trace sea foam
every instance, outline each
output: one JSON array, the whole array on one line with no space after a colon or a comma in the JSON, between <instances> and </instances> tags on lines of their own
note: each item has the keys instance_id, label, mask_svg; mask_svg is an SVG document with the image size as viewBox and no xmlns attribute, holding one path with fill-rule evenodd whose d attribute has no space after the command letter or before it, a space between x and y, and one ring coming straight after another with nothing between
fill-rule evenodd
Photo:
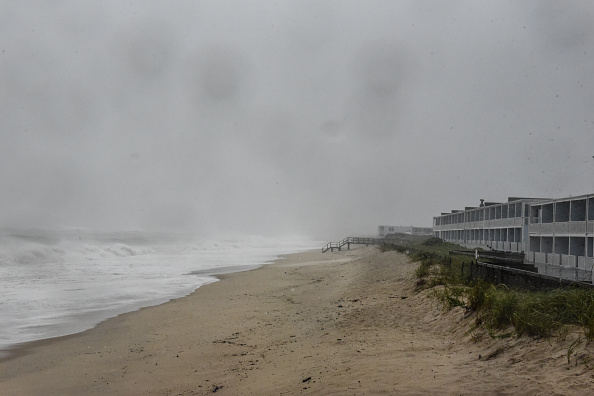
<instances>
[{"instance_id":1,"label":"sea foam","mask_svg":"<svg viewBox=\"0 0 594 396\"><path fill-rule=\"evenodd\" d=\"M247 269L267 263L284 254L318 248L321 243L301 238L285 238L242 237L213 240L198 239L188 236L137 232L117 233L95 233L87 231L3 230L0 234L0 293L3 297L0 303L0 316L3 322L0 328L0 351L24 342L76 333L92 327L101 321L118 314L157 304L188 294L200 286L217 280L208 274L226 271L229 267L235 270Z\"/></svg>"}]
</instances>

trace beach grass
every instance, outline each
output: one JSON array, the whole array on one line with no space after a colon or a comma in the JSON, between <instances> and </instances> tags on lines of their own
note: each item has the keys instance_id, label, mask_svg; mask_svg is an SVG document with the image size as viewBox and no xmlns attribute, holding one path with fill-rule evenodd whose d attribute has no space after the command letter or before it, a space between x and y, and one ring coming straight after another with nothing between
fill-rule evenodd
<instances>
[{"instance_id":1,"label":"beach grass","mask_svg":"<svg viewBox=\"0 0 594 396\"><path fill-rule=\"evenodd\" d=\"M548 291L530 291L510 288L502 284L492 284L482 279L474 280L465 274L463 269L469 260L466 256L450 255L450 250L460 249L460 246L444 242L437 238L407 236L380 246L381 251L395 250L408 254L412 260L420 262L416 272L417 286L424 289L429 288L433 289L433 294L443 305L447 311L455 307L461 307L475 314L474 326L485 328L492 337L506 337L514 335L549 338L554 336L563 339L567 335L569 326L580 326L587 341L594 339L594 290L576 287L562 287Z\"/></svg>"}]
</instances>

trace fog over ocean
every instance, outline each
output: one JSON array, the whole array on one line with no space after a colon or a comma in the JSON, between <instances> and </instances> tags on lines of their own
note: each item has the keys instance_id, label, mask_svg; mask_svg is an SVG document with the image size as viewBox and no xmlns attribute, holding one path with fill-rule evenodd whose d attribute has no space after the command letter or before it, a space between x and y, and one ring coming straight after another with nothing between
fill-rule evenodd
<instances>
[{"instance_id":1,"label":"fog over ocean","mask_svg":"<svg viewBox=\"0 0 594 396\"><path fill-rule=\"evenodd\" d=\"M412 0L160 1L21 0L0 3L0 347L89 328L109 316L183 295L214 278L193 273L208 268L262 264L281 254L307 249L350 236L370 236L382 225L430 227L439 213L478 205L481 199L504 203L509 196L559 198L594 192L594 108L594 2L585 0L465 1Z\"/></svg>"},{"instance_id":2,"label":"fog over ocean","mask_svg":"<svg viewBox=\"0 0 594 396\"><path fill-rule=\"evenodd\" d=\"M85 330L110 317L186 295L202 285L216 281L214 277L199 272L225 272L230 266L232 270L249 269L270 262L282 254L320 248L320 242L296 238L278 238L248 237L221 239L197 239L190 236L139 232L97 233L81 230L57 231L27 230L2 230L0 234L0 293L3 297L0 303L0 314L3 323L0 329L0 351L23 342L70 334Z\"/></svg>"},{"instance_id":3,"label":"fog over ocean","mask_svg":"<svg viewBox=\"0 0 594 396\"><path fill-rule=\"evenodd\" d=\"M472 1L386 0L192 1L161 2L104 0L100 2L23 0L0 3L0 227L59 229L80 227L95 230L178 230L208 235L232 232L254 235L281 235L295 232L327 240L373 233L379 224L431 226L433 217L442 212L479 204L480 199L504 203L508 196L558 198L593 192L594 154L593 126L594 2L582 0Z\"/></svg>"}]
</instances>

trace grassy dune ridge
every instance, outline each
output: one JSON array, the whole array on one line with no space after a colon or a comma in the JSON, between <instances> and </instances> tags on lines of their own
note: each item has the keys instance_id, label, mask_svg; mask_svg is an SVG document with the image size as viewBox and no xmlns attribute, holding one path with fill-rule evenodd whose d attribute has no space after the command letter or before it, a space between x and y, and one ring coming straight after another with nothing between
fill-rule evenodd
<instances>
[{"instance_id":1,"label":"grassy dune ridge","mask_svg":"<svg viewBox=\"0 0 594 396\"><path fill-rule=\"evenodd\" d=\"M580 326L587 341L594 339L594 290L575 287L566 287L553 290L536 292L509 288L505 285L489 283L481 279L474 280L464 274L462 268L469 260L468 256L452 255L448 252L461 247L433 237L418 237L403 234L391 242L380 245L380 251L395 250L406 254L420 263L416 271L418 289L432 289L434 295L443 305L444 309L449 310L455 307L462 307L475 316L473 329L485 328L492 337L526 336L565 339L572 326Z\"/></svg>"}]
</instances>

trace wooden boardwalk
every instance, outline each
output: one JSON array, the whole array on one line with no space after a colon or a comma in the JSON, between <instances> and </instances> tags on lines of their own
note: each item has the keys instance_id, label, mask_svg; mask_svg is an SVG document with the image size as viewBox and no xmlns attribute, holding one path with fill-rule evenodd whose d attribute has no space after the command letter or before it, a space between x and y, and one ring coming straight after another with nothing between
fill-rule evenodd
<instances>
[{"instance_id":1,"label":"wooden boardwalk","mask_svg":"<svg viewBox=\"0 0 594 396\"><path fill-rule=\"evenodd\" d=\"M379 244L385 242L385 240L377 238L355 237L348 237L338 242L330 242L322 248L322 253L326 253L329 249L332 253L336 249L341 250L345 245L349 250L351 244L363 244L367 245L374 244Z\"/></svg>"}]
</instances>

